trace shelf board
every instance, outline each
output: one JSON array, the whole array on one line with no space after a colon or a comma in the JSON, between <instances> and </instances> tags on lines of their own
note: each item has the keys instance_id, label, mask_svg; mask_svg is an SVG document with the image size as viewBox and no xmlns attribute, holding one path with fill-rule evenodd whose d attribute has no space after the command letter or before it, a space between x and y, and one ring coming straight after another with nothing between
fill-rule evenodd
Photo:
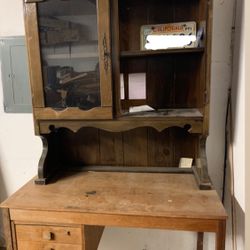
<instances>
[{"instance_id":1,"label":"shelf board","mask_svg":"<svg viewBox=\"0 0 250 250\"><path fill-rule=\"evenodd\" d=\"M174 118L178 119L185 118L190 118L203 119L203 116L199 109L160 109L162 110L151 111L147 111L131 113L124 113L121 119L140 118L149 119L154 118L165 118L163 119Z\"/></svg>"},{"instance_id":2,"label":"shelf board","mask_svg":"<svg viewBox=\"0 0 250 250\"><path fill-rule=\"evenodd\" d=\"M50 119L43 119L39 120L40 132L46 134L51 133L50 128L52 124L56 128L62 128L60 127L68 128L75 132L84 127L92 127L100 129L111 132L117 132L126 131L140 127L152 127L160 132L167 128L174 127L179 127L184 128L191 133L202 133L203 129L203 116L198 109L174 109L168 110L166 115L166 111L148 112L147 113L143 112L130 115L124 115L121 117L115 118L112 120L105 120L101 121L99 120L93 121L95 120L88 121L78 120L74 121L66 120L63 121Z\"/></svg>"},{"instance_id":3,"label":"shelf board","mask_svg":"<svg viewBox=\"0 0 250 250\"><path fill-rule=\"evenodd\" d=\"M157 55L172 54L176 54L195 53L200 53L204 52L205 49L202 47L198 48L189 48L177 49L159 50L143 50L125 51L121 51L120 56L122 58L139 57L152 56Z\"/></svg>"}]
</instances>

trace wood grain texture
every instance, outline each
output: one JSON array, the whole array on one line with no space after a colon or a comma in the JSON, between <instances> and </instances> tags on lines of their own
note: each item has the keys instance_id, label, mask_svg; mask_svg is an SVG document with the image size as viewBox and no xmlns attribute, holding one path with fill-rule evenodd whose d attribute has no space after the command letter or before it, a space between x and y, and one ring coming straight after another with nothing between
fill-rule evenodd
<instances>
[{"instance_id":1,"label":"wood grain texture","mask_svg":"<svg viewBox=\"0 0 250 250\"><path fill-rule=\"evenodd\" d=\"M99 141L100 149L100 163L103 165L115 165L119 166L123 165L124 160L123 149L123 141L122 134L120 133L109 133L105 131L100 130L99 132L100 136L100 143Z\"/></svg>"},{"instance_id":2,"label":"wood grain texture","mask_svg":"<svg viewBox=\"0 0 250 250\"><path fill-rule=\"evenodd\" d=\"M11 221L10 217L9 210L8 208L4 208L3 210L2 208L3 223L4 237L5 235L6 249L9 250L13 250L14 248L13 240L12 236Z\"/></svg>"},{"instance_id":3,"label":"wood grain texture","mask_svg":"<svg viewBox=\"0 0 250 250\"><path fill-rule=\"evenodd\" d=\"M79 227L60 227L56 226L38 225L18 225L17 223L16 228L17 241L24 241L49 242L67 244L76 244L81 245L82 243L82 235L81 228ZM52 236L50 237L46 237L47 235Z\"/></svg>"},{"instance_id":4,"label":"wood grain texture","mask_svg":"<svg viewBox=\"0 0 250 250\"><path fill-rule=\"evenodd\" d=\"M17 245L16 230L15 225L13 221L11 221L11 226L12 238L13 246L13 250L18 250Z\"/></svg>"},{"instance_id":5,"label":"wood grain texture","mask_svg":"<svg viewBox=\"0 0 250 250\"><path fill-rule=\"evenodd\" d=\"M191 134L186 130L181 128L175 127L159 132L149 127L142 127L123 132L110 132L94 128L90 125L75 132L65 128L54 128L50 135L45 135L49 142L49 147L46 149L47 155L44 154L41 159L39 170L42 174L39 178L42 179L48 177L55 170L66 168L70 170L71 168L78 169L94 166L98 167L105 166L113 167L121 166L128 167L128 172L130 166L135 167L161 167L163 168L178 167L180 158L184 157L194 159L198 156L199 135L195 134ZM51 169L46 166L51 164ZM145 168L144 172L148 172Z\"/></svg>"},{"instance_id":6,"label":"wood grain texture","mask_svg":"<svg viewBox=\"0 0 250 250\"><path fill-rule=\"evenodd\" d=\"M63 223L76 223L92 225L96 225L100 224L108 226L121 227L147 228L152 229L163 229L187 231L193 231L216 232L217 224L218 226L217 220L203 219L175 218L164 218L155 216L151 217L145 216L110 215L104 214L94 214L71 212L64 212L36 211L32 211L13 209L15 210L11 210L11 215L13 219L29 220L31 222L37 222L41 221L48 222L53 222L60 221Z\"/></svg>"},{"instance_id":7,"label":"wood grain texture","mask_svg":"<svg viewBox=\"0 0 250 250\"><path fill-rule=\"evenodd\" d=\"M43 120L39 122L41 134L46 134L51 133L50 126L54 126L56 128L67 128L75 132L76 132L82 128L87 127L91 127L100 129L105 131L112 132L123 132L127 131L141 127L150 127L155 129L160 132L171 127L177 127L184 128L188 124L192 127L189 130L190 133L202 133L203 124L202 119L198 118L177 118L171 117L167 119L162 118L156 119L158 118L136 118L134 119L129 117L125 118L125 117L118 120L106 121L108 120L100 121L101 120L95 121L80 121L82 120L71 121L49 120Z\"/></svg>"},{"instance_id":8,"label":"wood grain texture","mask_svg":"<svg viewBox=\"0 0 250 250\"><path fill-rule=\"evenodd\" d=\"M174 141L172 137L173 135L170 131L170 130L165 131L165 133L155 133L155 132L152 128L148 128L148 165L151 166L169 166L173 165L174 159L174 154L171 152L174 152L173 147L174 149Z\"/></svg>"},{"instance_id":9,"label":"wood grain texture","mask_svg":"<svg viewBox=\"0 0 250 250\"><path fill-rule=\"evenodd\" d=\"M147 128L142 128L140 129L136 129L128 132L124 132L123 135L123 139L124 153L123 151L124 159L124 165L127 166L146 166L148 165L147 152L148 145L147 136Z\"/></svg>"},{"instance_id":10,"label":"wood grain texture","mask_svg":"<svg viewBox=\"0 0 250 250\"><path fill-rule=\"evenodd\" d=\"M91 226L85 225L84 228L84 238L85 250L97 250L104 230L104 227L100 226Z\"/></svg>"},{"instance_id":11,"label":"wood grain texture","mask_svg":"<svg viewBox=\"0 0 250 250\"><path fill-rule=\"evenodd\" d=\"M34 108L40 108L45 106L44 102L43 85L41 65L40 47L38 31L38 21L37 14L36 3L28 3L24 5L24 15L25 25L26 41L28 53L29 63L29 67L30 81L32 93L32 102Z\"/></svg>"},{"instance_id":12,"label":"wood grain texture","mask_svg":"<svg viewBox=\"0 0 250 250\"><path fill-rule=\"evenodd\" d=\"M97 214L136 216L167 218L187 218L208 219L212 220L217 219L225 219L226 215L225 211L215 190L201 191L197 188L193 175L169 174L115 173L94 173L96 172L75 173L71 174L67 173L55 182L45 186L34 186L33 179L0 206L5 207L9 207L13 209L32 210L66 212L78 212L92 214ZM92 196L87 194L94 191ZM105 223L98 225L106 225Z\"/></svg>"},{"instance_id":13,"label":"wood grain texture","mask_svg":"<svg viewBox=\"0 0 250 250\"><path fill-rule=\"evenodd\" d=\"M50 119L59 120L75 120L84 119L91 120L108 119L112 119L112 108L110 107L98 107L90 110L84 110L84 111L78 108L67 108L61 111L50 108L34 108L34 114L36 119L41 120L46 120Z\"/></svg>"},{"instance_id":14,"label":"wood grain texture","mask_svg":"<svg viewBox=\"0 0 250 250\"><path fill-rule=\"evenodd\" d=\"M112 71L111 52L111 48L110 17L110 4L109 0L97 0L98 32L99 49L100 67L100 79L101 99L101 103L102 107L112 107Z\"/></svg>"},{"instance_id":15,"label":"wood grain texture","mask_svg":"<svg viewBox=\"0 0 250 250\"><path fill-rule=\"evenodd\" d=\"M195 160L195 165L193 166L194 174L196 178L198 184L201 190L202 189L211 189L212 187L211 179L210 178L208 172L208 166L206 152L206 143L207 137L205 136L200 136L198 144L199 146L199 153L197 154L198 156Z\"/></svg>"},{"instance_id":16,"label":"wood grain texture","mask_svg":"<svg viewBox=\"0 0 250 250\"><path fill-rule=\"evenodd\" d=\"M216 250L225 250L225 246L226 230L226 223L223 219L222 221L219 221L218 226L218 230L216 234Z\"/></svg>"},{"instance_id":17,"label":"wood grain texture","mask_svg":"<svg viewBox=\"0 0 250 250\"><path fill-rule=\"evenodd\" d=\"M51 243L47 243L28 241L19 241L18 244L18 250L50 250L54 249L59 250L84 250L81 245L65 244Z\"/></svg>"}]
</instances>

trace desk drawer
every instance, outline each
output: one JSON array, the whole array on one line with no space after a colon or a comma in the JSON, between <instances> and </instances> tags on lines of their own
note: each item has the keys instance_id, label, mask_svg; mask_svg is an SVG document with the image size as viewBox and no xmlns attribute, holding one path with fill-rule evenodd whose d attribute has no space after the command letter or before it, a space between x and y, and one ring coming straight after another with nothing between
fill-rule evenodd
<instances>
[{"instance_id":1,"label":"desk drawer","mask_svg":"<svg viewBox=\"0 0 250 250\"><path fill-rule=\"evenodd\" d=\"M77 245L78 244L82 245L82 231L80 227L79 228L75 227L46 226L38 225L18 225L17 223L16 227L16 231L17 241L25 241L46 242L60 243L67 244L73 244Z\"/></svg>"},{"instance_id":2,"label":"desk drawer","mask_svg":"<svg viewBox=\"0 0 250 250\"><path fill-rule=\"evenodd\" d=\"M26 241L18 241L18 250L81 250L83 249L81 245L62 244L56 243L37 242Z\"/></svg>"}]
</instances>

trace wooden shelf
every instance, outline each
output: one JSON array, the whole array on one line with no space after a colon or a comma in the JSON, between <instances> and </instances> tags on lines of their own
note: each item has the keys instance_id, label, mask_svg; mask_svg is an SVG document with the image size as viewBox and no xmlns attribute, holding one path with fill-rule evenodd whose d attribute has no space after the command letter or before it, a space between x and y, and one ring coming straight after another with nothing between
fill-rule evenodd
<instances>
[{"instance_id":1,"label":"wooden shelf","mask_svg":"<svg viewBox=\"0 0 250 250\"><path fill-rule=\"evenodd\" d=\"M161 118L159 119L166 118L164 119L173 118L190 118L203 119L203 116L199 109L160 109L162 110L151 111L147 111L131 113L124 113L124 116L123 114L122 119L137 118L151 119L152 118Z\"/></svg>"},{"instance_id":2,"label":"wooden shelf","mask_svg":"<svg viewBox=\"0 0 250 250\"><path fill-rule=\"evenodd\" d=\"M202 133L203 129L203 117L198 109L182 109L178 110L168 110L168 115L165 115L160 112L148 112L151 113L146 115L142 113L130 115L125 115L116 119L110 120L102 120L104 121L96 120L88 121L76 120L74 121L70 120L58 121L51 119L40 119L39 124L41 133L47 134L51 132L50 127L53 126L56 128L67 128L75 132L79 130L84 127L92 127L111 132L115 132L128 131L136 128L143 127L150 127L154 128L159 132L171 127L178 127L183 128L187 130L191 133Z\"/></svg>"},{"instance_id":3,"label":"wooden shelf","mask_svg":"<svg viewBox=\"0 0 250 250\"><path fill-rule=\"evenodd\" d=\"M126 51L122 51L120 52L120 56L121 58L140 57L151 56L169 54L176 54L195 53L202 53L206 50L202 47L200 48L189 48L177 49L159 50L144 50Z\"/></svg>"}]
</instances>

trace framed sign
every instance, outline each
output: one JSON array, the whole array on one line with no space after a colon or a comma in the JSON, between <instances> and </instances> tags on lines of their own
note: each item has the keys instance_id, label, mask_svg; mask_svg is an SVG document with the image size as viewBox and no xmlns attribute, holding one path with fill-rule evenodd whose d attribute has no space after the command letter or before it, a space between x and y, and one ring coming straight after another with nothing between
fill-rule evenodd
<instances>
[{"instance_id":1,"label":"framed sign","mask_svg":"<svg viewBox=\"0 0 250 250\"><path fill-rule=\"evenodd\" d=\"M197 47L196 36L196 22L181 22L179 23L158 24L154 25L145 25L141 27L141 50L152 50L162 49L185 48L192 48Z\"/></svg>"}]
</instances>

